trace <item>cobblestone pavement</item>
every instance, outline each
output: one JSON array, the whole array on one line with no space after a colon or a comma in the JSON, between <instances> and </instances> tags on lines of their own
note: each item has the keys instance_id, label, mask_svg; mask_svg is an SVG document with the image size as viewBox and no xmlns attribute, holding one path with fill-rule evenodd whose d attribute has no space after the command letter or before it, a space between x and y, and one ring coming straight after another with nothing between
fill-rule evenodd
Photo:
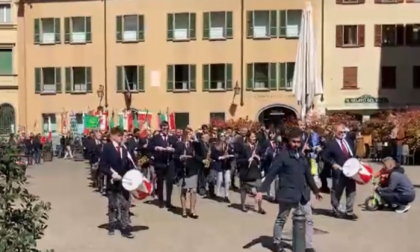
<instances>
[{"instance_id":1,"label":"cobblestone pavement","mask_svg":"<svg viewBox=\"0 0 420 252\"><path fill-rule=\"evenodd\" d=\"M58 160L54 162L28 168L28 172L31 192L52 203L49 225L44 237L39 243L40 249L53 249L57 252L113 252L117 251L178 252L199 252L218 251L222 252L257 251L269 251L273 222L278 208L275 204L265 203L267 215L263 216L255 213L243 213L224 204L201 198L198 203L199 220L184 219L179 216L143 202L137 202L132 211L135 215L132 219L137 230L135 239L129 240L123 238L118 234L109 238L105 229L97 227L106 223L106 199L94 192L88 185L88 171L85 164L68 161ZM314 238L315 248L320 252L335 252L339 250L343 252L366 251L374 252L393 251L420 251L420 245L413 238L420 233L420 204L418 199L407 214L398 214L391 212L365 212L358 206L355 211L360 219L355 222L334 219L323 215L314 216L315 226L319 231ZM406 170L414 183L420 186L420 167L410 167ZM368 185L358 188L357 204L361 204L372 188ZM323 201L314 203L316 208L329 209L329 195ZM285 238L290 237L291 221L289 221L286 229L287 233ZM179 205L177 189L173 197L174 204ZM232 202L239 202L238 194L232 194Z\"/></svg>"}]
</instances>

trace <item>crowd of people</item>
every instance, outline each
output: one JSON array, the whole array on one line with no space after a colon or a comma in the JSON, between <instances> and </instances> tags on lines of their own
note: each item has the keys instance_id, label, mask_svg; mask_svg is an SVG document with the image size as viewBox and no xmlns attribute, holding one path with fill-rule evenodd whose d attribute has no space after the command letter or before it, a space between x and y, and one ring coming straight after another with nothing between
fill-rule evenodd
<instances>
[{"instance_id":1,"label":"crowd of people","mask_svg":"<svg viewBox=\"0 0 420 252\"><path fill-rule=\"evenodd\" d=\"M90 160L93 184L108 197L108 233L112 236L117 228L125 238L133 238L130 228L130 216L131 194L122 187L122 179L129 169L139 169L154 185L154 190L151 196L155 198L158 206L172 212L175 208L171 201L174 184L180 187L180 202L183 218L198 219L197 204L197 197L201 196L215 199L221 202L231 203L230 191L238 191L240 195L240 205L243 212L254 211L259 214L266 214L263 205L263 195L267 196L268 201L279 204L280 209L274 224L273 241L277 252L284 251L280 243L283 228L291 209L300 207L306 215L306 252L315 251L312 244L313 227L311 198L322 199L322 193L329 193L331 197L332 215L337 218L356 221L358 219L353 210L356 192L356 182L343 174L341 168L348 159L356 157L355 132L349 132L344 124L335 124L333 137L329 138L320 137L315 132L307 131L304 121L300 121L286 132L275 128L262 126L257 132L244 127L236 131L230 128L222 129L213 129L204 124L198 132L188 127L182 130L170 130L167 122L162 122L159 130L153 132L149 131L143 136L137 128L132 132L127 132L118 127L112 128L105 135L98 131L93 131L82 140L86 159ZM414 187L397 160L393 158L385 158L381 174L387 177L386 182L378 184L375 189L386 203L399 213L407 212L415 196ZM245 203L249 195L255 199L255 209L250 209ZM29 149L39 146L36 138L22 138L30 141ZM346 202L344 209L340 206L340 198L345 192ZM328 187L327 178L332 178L332 186ZM64 140L64 150L68 146Z\"/></svg>"}]
</instances>

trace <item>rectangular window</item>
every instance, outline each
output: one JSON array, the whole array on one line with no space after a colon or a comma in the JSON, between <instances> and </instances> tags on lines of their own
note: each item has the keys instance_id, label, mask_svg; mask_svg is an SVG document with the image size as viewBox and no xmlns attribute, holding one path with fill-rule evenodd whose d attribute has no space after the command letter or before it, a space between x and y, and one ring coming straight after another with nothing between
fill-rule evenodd
<instances>
[{"instance_id":1,"label":"rectangular window","mask_svg":"<svg viewBox=\"0 0 420 252\"><path fill-rule=\"evenodd\" d=\"M126 15L122 16L117 16L116 19L116 24L117 30L116 32L117 42L137 42L144 41L144 15Z\"/></svg>"},{"instance_id":2,"label":"rectangular window","mask_svg":"<svg viewBox=\"0 0 420 252\"><path fill-rule=\"evenodd\" d=\"M233 38L233 23L232 12L205 12L203 15L203 39L208 40L219 40Z\"/></svg>"},{"instance_id":3,"label":"rectangular window","mask_svg":"<svg viewBox=\"0 0 420 252\"><path fill-rule=\"evenodd\" d=\"M396 82L397 78L396 71L396 67L394 66L382 66L380 75L381 79L380 80L382 89L395 89L396 87Z\"/></svg>"},{"instance_id":4,"label":"rectangular window","mask_svg":"<svg viewBox=\"0 0 420 252\"><path fill-rule=\"evenodd\" d=\"M0 49L0 75L14 74L13 73L13 50L11 49Z\"/></svg>"},{"instance_id":5,"label":"rectangular window","mask_svg":"<svg viewBox=\"0 0 420 252\"><path fill-rule=\"evenodd\" d=\"M283 10L279 11L279 35L280 37L293 38L298 38L300 33L301 25L302 14L302 10Z\"/></svg>"},{"instance_id":6,"label":"rectangular window","mask_svg":"<svg viewBox=\"0 0 420 252\"><path fill-rule=\"evenodd\" d=\"M293 88L293 78L295 66L295 62L282 62L284 63L279 63L279 69L278 73L279 87L280 90L292 90Z\"/></svg>"},{"instance_id":7,"label":"rectangular window","mask_svg":"<svg viewBox=\"0 0 420 252\"><path fill-rule=\"evenodd\" d=\"M167 41L187 41L196 39L196 13L171 13L167 15Z\"/></svg>"},{"instance_id":8,"label":"rectangular window","mask_svg":"<svg viewBox=\"0 0 420 252\"><path fill-rule=\"evenodd\" d=\"M413 66L412 72L413 86L414 89L420 89L420 66Z\"/></svg>"},{"instance_id":9,"label":"rectangular window","mask_svg":"<svg viewBox=\"0 0 420 252\"><path fill-rule=\"evenodd\" d=\"M365 26L363 25L337 25L336 28L336 47L342 47L340 48L349 47L364 47L365 43Z\"/></svg>"},{"instance_id":10,"label":"rectangular window","mask_svg":"<svg viewBox=\"0 0 420 252\"><path fill-rule=\"evenodd\" d=\"M43 135L48 135L48 134L51 130L52 135L58 135L59 132L58 131L56 114L50 113L46 114L42 114L42 131Z\"/></svg>"},{"instance_id":11,"label":"rectangular window","mask_svg":"<svg viewBox=\"0 0 420 252\"><path fill-rule=\"evenodd\" d=\"M0 24L8 24L12 23L11 10L11 5L9 4L0 4Z\"/></svg>"},{"instance_id":12,"label":"rectangular window","mask_svg":"<svg viewBox=\"0 0 420 252\"><path fill-rule=\"evenodd\" d=\"M233 80L232 73L232 64L205 64L202 69L203 77L203 91L221 91L232 90L232 78Z\"/></svg>"},{"instance_id":13,"label":"rectangular window","mask_svg":"<svg viewBox=\"0 0 420 252\"><path fill-rule=\"evenodd\" d=\"M405 29L405 39L406 45L411 46L420 46L420 24L406 24Z\"/></svg>"},{"instance_id":14,"label":"rectangular window","mask_svg":"<svg viewBox=\"0 0 420 252\"><path fill-rule=\"evenodd\" d=\"M167 92L183 92L196 91L196 65L167 65Z\"/></svg>"},{"instance_id":15,"label":"rectangular window","mask_svg":"<svg viewBox=\"0 0 420 252\"><path fill-rule=\"evenodd\" d=\"M61 68L57 67L58 68L52 67L46 67L42 68L35 68L35 93L46 94L62 93L61 71Z\"/></svg>"},{"instance_id":16,"label":"rectangular window","mask_svg":"<svg viewBox=\"0 0 420 252\"><path fill-rule=\"evenodd\" d=\"M224 121L226 120L225 116L225 112L210 112L210 121L215 120L219 120Z\"/></svg>"},{"instance_id":17,"label":"rectangular window","mask_svg":"<svg viewBox=\"0 0 420 252\"><path fill-rule=\"evenodd\" d=\"M91 43L92 41L91 18L92 17L69 17L64 19L65 27L65 43L78 44Z\"/></svg>"},{"instance_id":18,"label":"rectangular window","mask_svg":"<svg viewBox=\"0 0 420 252\"><path fill-rule=\"evenodd\" d=\"M406 0L406 3L420 3L420 0Z\"/></svg>"},{"instance_id":19,"label":"rectangular window","mask_svg":"<svg viewBox=\"0 0 420 252\"><path fill-rule=\"evenodd\" d=\"M358 68L356 67L343 67L343 89L356 89L358 86Z\"/></svg>"},{"instance_id":20,"label":"rectangular window","mask_svg":"<svg viewBox=\"0 0 420 252\"><path fill-rule=\"evenodd\" d=\"M379 47L384 46L403 46L405 41L405 29L404 25L400 24L393 24L389 25L375 25L374 31L375 33L375 38L374 42L375 46Z\"/></svg>"},{"instance_id":21,"label":"rectangular window","mask_svg":"<svg viewBox=\"0 0 420 252\"><path fill-rule=\"evenodd\" d=\"M189 113L187 112L184 112L180 113L174 113L175 127L177 129L185 129L189 124Z\"/></svg>"},{"instance_id":22,"label":"rectangular window","mask_svg":"<svg viewBox=\"0 0 420 252\"><path fill-rule=\"evenodd\" d=\"M35 19L34 22L34 43L37 44L57 44L61 43L60 22L60 18L42 18L40 19Z\"/></svg>"},{"instance_id":23,"label":"rectangular window","mask_svg":"<svg viewBox=\"0 0 420 252\"><path fill-rule=\"evenodd\" d=\"M268 90L277 90L277 63L251 63L247 65L247 90L259 91Z\"/></svg>"},{"instance_id":24,"label":"rectangular window","mask_svg":"<svg viewBox=\"0 0 420 252\"><path fill-rule=\"evenodd\" d=\"M91 93L92 91L92 68L90 67L66 67L65 69L66 93Z\"/></svg>"},{"instance_id":25,"label":"rectangular window","mask_svg":"<svg viewBox=\"0 0 420 252\"><path fill-rule=\"evenodd\" d=\"M257 39L278 38L278 10L272 10L270 11L247 11L247 38Z\"/></svg>"},{"instance_id":26,"label":"rectangular window","mask_svg":"<svg viewBox=\"0 0 420 252\"><path fill-rule=\"evenodd\" d=\"M143 92L145 91L144 66L117 66L117 92L131 91L132 92Z\"/></svg>"}]
</instances>

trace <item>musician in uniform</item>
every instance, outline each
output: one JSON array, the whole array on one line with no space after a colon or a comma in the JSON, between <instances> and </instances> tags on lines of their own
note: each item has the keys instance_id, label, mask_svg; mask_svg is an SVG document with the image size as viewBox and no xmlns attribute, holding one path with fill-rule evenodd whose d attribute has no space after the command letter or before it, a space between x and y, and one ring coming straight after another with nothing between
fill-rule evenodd
<instances>
[{"instance_id":1,"label":"musician in uniform","mask_svg":"<svg viewBox=\"0 0 420 252\"><path fill-rule=\"evenodd\" d=\"M210 153L211 149L210 142L210 136L208 132L207 131L203 131L201 135L201 137L198 143L199 143L200 148L196 151L201 153L199 153L199 155L205 157L202 164L200 164L198 178L198 191L200 195L205 196L205 195L210 196L215 196L213 195L209 195L212 193L207 179L210 173ZM207 127L203 127L204 130Z\"/></svg>"},{"instance_id":2,"label":"musician in uniform","mask_svg":"<svg viewBox=\"0 0 420 252\"><path fill-rule=\"evenodd\" d=\"M182 217L185 218L190 217L194 219L198 219L198 215L196 214L197 192L198 173L198 169L202 163L204 157L200 156L200 152L196 152L196 149L200 147L199 143L192 141L192 135L189 131L185 131L182 137L182 141L178 142L176 146L175 155L175 159L177 159L179 166L177 166L177 172L179 180L178 184L181 189L181 195L180 197L182 209ZM190 207L189 212L187 212L187 199L189 195L189 199Z\"/></svg>"},{"instance_id":3,"label":"musician in uniform","mask_svg":"<svg viewBox=\"0 0 420 252\"><path fill-rule=\"evenodd\" d=\"M237 162L241 184L240 187L240 194L242 211L247 212L248 210L245 204L246 202L246 197L247 193L255 193L261 182L261 169L260 171L261 150L259 149L257 140L256 133L251 131L247 133L246 142L243 146L243 148L240 152L240 156L237 157ZM258 213L263 214L267 213L262 209L262 201L260 200L256 202Z\"/></svg>"},{"instance_id":4,"label":"musician in uniform","mask_svg":"<svg viewBox=\"0 0 420 252\"><path fill-rule=\"evenodd\" d=\"M100 192L103 188L102 189L101 177L101 173L98 166L99 159L101 155L103 145L102 142L102 136L101 132L98 131L90 133L92 138L87 141L91 142L87 145L91 166L91 174L94 188L95 186Z\"/></svg>"},{"instance_id":5,"label":"musician in uniform","mask_svg":"<svg viewBox=\"0 0 420 252\"><path fill-rule=\"evenodd\" d=\"M264 153L262 156L261 165L261 169L264 173L265 175L268 174L269 170L274 159L279 152L279 144L277 141L277 136L275 132L271 130L268 134L269 138L268 142L264 145L265 149ZM276 178L271 184L269 190L267 191L267 195L270 199L270 200L274 202L275 200L275 191L278 183L278 179Z\"/></svg>"},{"instance_id":6,"label":"musician in uniform","mask_svg":"<svg viewBox=\"0 0 420 252\"><path fill-rule=\"evenodd\" d=\"M219 140L212 146L211 153L211 158L212 162L211 164L211 168L216 174L216 184L215 193L217 197L222 198L225 203L230 203L229 196L229 190L231 182L231 162L234 156L233 149L231 145L227 141L223 133L219 135ZM224 192L222 195L222 185L224 185Z\"/></svg>"},{"instance_id":7,"label":"musician in uniform","mask_svg":"<svg viewBox=\"0 0 420 252\"><path fill-rule=\"evenodd\" d=\"M352 179L345 176L341 169L345 162L350 158L354 157L355 151L354 144L354 140L344 137L345 133L345 127L342 123L334 126L334 130L335 138L326 143L326 148L323 152L323 160L332 166L332 176L331 201L334 217L352 220L356 220L358 217L353 212L353 207L356 195L356 182ZM340 200L344 190L346 194L346 209L345 213L342 213L339 208L340 204Z\"/></svg>"},{"instance_id":8,"label":"musician in uniform","mask_svg":"<svg viewBox=\"0 0 420 252\"><path fill-rule=\"evenodd\" d=\"M128 153L127 149L123 147L123 137L124 133L120 128L116 127L111 129L110 134L110 142L104 145L99 164L100 170L108 177L107 186L108 208L108 216L109 220L108 229L109 235L113 235L116 228L119 228L123 237L129 238L133 238L129 225L130 220L129 217L129 211L130 205L129 201L131 196L129 192L122 187L122 178L128 170L134 168L128 157Z\"/></svg>"},{"instance_id":9,"label":"musician in uniform","mask_svg":"<svg viewBox=\"0 0 420 252\"><path fill-rule=\"evenodd\" d=\"M157 187L156 189L160 208L164 208L166 206L168 210L172 210L175 208L171 203L171 199L175 174L175 166L173 156L175 150L174 146L176 145L176 139L168 134L169 126L167 122L163 121L160 126L161 130L159 134L154 135L150 141L148 147L151 152L153 159L154 168L157 179ZM163 192L163 188L164 182L166 185L166 203L164 200Z\"/></svg>"}]
</instances>

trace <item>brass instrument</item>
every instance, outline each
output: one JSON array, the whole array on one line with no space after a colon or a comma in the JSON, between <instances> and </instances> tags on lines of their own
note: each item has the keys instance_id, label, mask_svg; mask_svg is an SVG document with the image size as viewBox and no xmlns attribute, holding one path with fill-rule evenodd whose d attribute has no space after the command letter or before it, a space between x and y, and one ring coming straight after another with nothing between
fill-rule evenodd
<instances>
[{"instance_id":1,"label":"brass instrument","mask_svg":"<svg viewBox=\"0 0 420 252\"><path fill-rule=\"evenodd\" d=\"M211 160L211 147L209 146L208 145L206 159L202 162L204 162L204 167L206 168L210 168Z\"/></svg>"},{"instance_id":2,"label":"brass instrument","mask_svg":"<svg viewBox=\"0 0 420 252\"><path fill-rule=\"evenodd\" d=\"M142 156L139 160L138 158L137 165L140 167L144 165L150 161L147 155Z\"/></svg>"},{"instance_id":3,"label":"brass instrument","mask_svg":"<svg viewBox=\"0 0 420 252\"><path fill-rule=\"evenodd\" d=\"M255 146L251 156L252 160L253 161L249 162L248 168L250 168L253 162L254 162L254 158L258 156L257 154L256 156L256 151L258 147L258 141L256 145L257 146Z\"/></svg>"}]
</instances>

